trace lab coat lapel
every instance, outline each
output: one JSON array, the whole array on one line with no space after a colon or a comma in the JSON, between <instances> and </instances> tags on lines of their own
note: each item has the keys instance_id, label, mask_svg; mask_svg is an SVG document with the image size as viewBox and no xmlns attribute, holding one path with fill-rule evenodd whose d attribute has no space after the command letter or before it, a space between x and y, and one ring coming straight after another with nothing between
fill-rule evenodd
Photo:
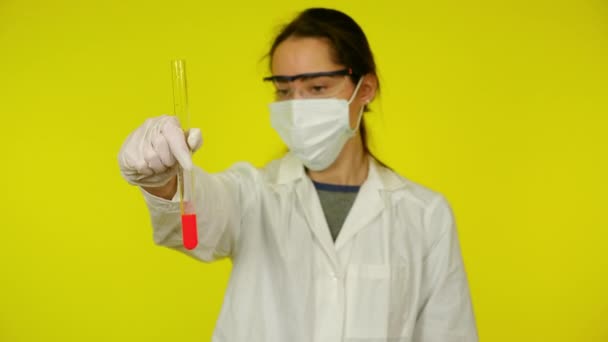
<instances>
[{"instance_id":1,"label":"lab coat lapel","mask_svg":"<svg viewBox=\"0 0 608 342\"><path fill-rule=\"evenodd\" d=\"M289 153L282 159L277 181L280 184L284 184L294 182L295 189L298 200L307 222L321 249L336 272L340 271L340 266L333 240L329 229L314 186L311 181L305 173L303 165L297 158Z\"/></svg>"},{"instance_id":2,"label":"lab coat lapel","mask_svg":"<svg viewBox=\"0 0 608 342\"><path fill-rule=\"evenodd\" d=\"M379 167L373 159L371 158L369 168L368 177L361 187L353 205L349 213L337 238L335 245L335 249L339 251L344 246L362 229L365 227L380 214L385 206L383 195L383 183L379 171Z\"/></svg>"},{"instance_id":3,"label":"lab coat lapel","mask_svg":"<svg viewBox=\"0 0 608 342\"><path fill-rule=\"evenodd\" d=\"M309 226L320 246L333 268L337 273L341 268L332 237L315 189L311 181L307 178L302 180L297 185L296 191L307 221Z\"/></svg>"}]
</instances>

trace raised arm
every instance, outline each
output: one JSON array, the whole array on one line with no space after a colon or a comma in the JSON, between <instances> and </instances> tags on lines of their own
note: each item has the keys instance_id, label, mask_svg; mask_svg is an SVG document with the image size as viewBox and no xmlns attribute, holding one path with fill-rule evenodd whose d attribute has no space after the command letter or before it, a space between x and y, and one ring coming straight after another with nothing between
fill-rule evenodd
<instances>
[{"instance_id":1,"label":"raised arm","mask_svg":"<svg viewBox=\"0 0 608 342\"><path fill-rule=\"evenodd\" d=\"M255 197L253 181L258 171L248 164L240 164L223 173L211 175L193 166L189 150L194 151L200 147L202 142L200 130L194 128L185 134L174 116L162 116L147 120L127 137L119 153L118 157L121 174L130 184L140 186L149 209L154 230L154 241L158 244L179 250L204 261L208 261L231 255L239 235L242 212ZM176 175L179 163L186 170L194 169L195 188L193 192L198 228L199 244L193 251L185 250L182 246L181 224L179 204L175 197L177 186Z\"/></svg>"}]
</instances>

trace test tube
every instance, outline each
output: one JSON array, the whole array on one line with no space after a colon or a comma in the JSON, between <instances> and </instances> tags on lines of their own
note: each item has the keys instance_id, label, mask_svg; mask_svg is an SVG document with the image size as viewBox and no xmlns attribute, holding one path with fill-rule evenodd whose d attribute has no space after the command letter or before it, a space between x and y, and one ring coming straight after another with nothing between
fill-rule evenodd
<instances>
[{"instance_id":1,"label":"test tube","mask_svg":"<svg viewBox=\"0 0 608 342\"><path fill-rule=\"evenodd\" d=\"M193 170L187 171L183 169L180 164L178 167L178 187L180 206L182 228L183 244L185 248L190 250L195 248L198 244L197 225L194 201L194 183ZM177 117L181 125L182 129L186 132L190 127L190 115L188 105L187 85L185 64L185 60L172 60L172 67L173 90L174 104L174 113Z\"/></svg>"}]
</instances>

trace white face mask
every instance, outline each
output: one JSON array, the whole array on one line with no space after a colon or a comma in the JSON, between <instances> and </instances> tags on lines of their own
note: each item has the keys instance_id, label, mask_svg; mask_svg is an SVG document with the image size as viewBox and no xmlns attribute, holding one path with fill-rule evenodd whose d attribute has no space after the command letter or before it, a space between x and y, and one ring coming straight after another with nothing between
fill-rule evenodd
<instances>
[{"instance_id":1,"label":"white face mask","mask_svg":"<svg viewBox=\"0 0 608 342\"><path fill-rule=\"evenodd\" d=\"M356 96L363 79L361 76L352 96L349 100L333 98L321 99L297 99L270 103L271 122L272 126L278 133L293 154L300 159L307 168L314 171L319 171L328 168L337 158L347 140L354 136L360 125L364 106L360 110L356 127L351 129L349 119L349 105Z\"/></svg>"}]
</instances>

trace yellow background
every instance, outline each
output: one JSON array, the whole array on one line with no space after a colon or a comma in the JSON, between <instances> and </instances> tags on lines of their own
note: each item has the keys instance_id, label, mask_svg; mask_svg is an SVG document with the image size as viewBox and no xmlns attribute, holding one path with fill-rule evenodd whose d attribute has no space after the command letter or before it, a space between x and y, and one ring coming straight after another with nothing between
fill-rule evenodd
<instances>
[{"instance_id":1,"label":"yellow background","mask_svg":"<svg viewBox=\"0 0 608 342\"><path fill-rule=\"evenodd\" d=\"M209 341L231 267L228 261L207 265L153 244L147 211L138 190L120 179L116 157L124 138L147 117L173 112L169 60L178 56L187 60L193 126L202 128L206 143L194 160L209 171L219 171L242 159L261 166L284 150L269 124L267 106L271 98L260 78L267 74L266 61L260 61L279 26L305 7L322 5L347 11L364 27L377 58L382 84L382 95L366 118L375 153L402 175L445 194L454 206L482 341L608 341L607 167L608 89L608 4L605 0L487 1L164 1L30 1L0 0L0 144L1 148L0 287L0 341Z\"/></svg>"}]
</instances>

